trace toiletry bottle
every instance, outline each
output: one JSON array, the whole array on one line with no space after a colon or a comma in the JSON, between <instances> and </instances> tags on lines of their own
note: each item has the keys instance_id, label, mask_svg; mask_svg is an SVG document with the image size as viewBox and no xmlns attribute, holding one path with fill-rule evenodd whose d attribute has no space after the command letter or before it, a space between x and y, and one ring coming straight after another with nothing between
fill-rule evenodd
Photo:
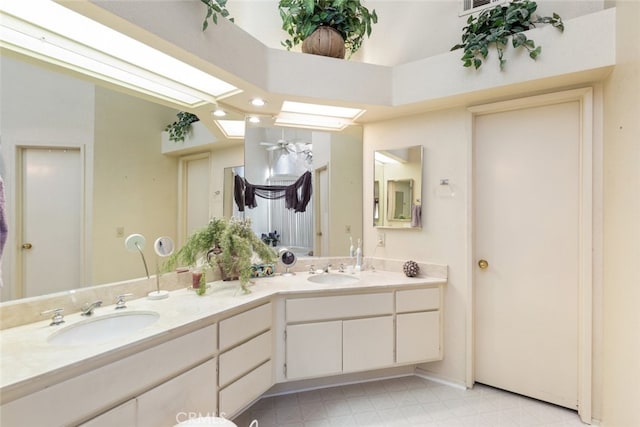
<instances>
[{"instance_id":1,"label":"toiletry bottle","mask_svg":"<svg viewBox=\"0 0 640 427\"><path fill-rule=\"evenodd\" d=\"M356 261L355 270L357 271L361 271L362 267L362 254L361 241L362 240L358 239L358 245L356 251Z\"/></svg>"},{"instance_id":2,"label":"toiletry bottle","mask_svg":"<svg viewBox=\"0 0 640 427\"><path fill-rule=\"evenodd\" d=\"M353 243L353 240L351 236L350 237L350 243L349 254L350 258L353 258L355 255L355 251Z\"/></svg>"}]
</instances>

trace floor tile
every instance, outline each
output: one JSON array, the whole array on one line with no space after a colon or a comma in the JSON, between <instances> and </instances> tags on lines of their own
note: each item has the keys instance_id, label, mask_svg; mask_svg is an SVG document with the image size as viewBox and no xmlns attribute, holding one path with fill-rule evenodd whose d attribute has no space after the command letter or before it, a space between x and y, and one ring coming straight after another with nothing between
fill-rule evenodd
<instances>
[{"instance_id":1,"label":"floor tile","mask_svg":"<svg viewBox=\"0 0 640 427\"><path fill-rule=\"evenodd\" d=\"M238 427L248 427L252 419L258 419L260 427L355 427L359 426L380 427L578 427L584 426L575 411L480 384L470 390L466 390L437 383L415 376L407 376L398 378L314 390L261 399L234 420Z\"/></svg>"}]
</instances>

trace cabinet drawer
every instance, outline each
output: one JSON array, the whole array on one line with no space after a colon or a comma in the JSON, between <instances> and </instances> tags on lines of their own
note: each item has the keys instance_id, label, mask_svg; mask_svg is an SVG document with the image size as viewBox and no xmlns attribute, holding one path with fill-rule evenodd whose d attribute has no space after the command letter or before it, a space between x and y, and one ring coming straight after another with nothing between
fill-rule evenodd
<instances>
[{"instance_id":1,"label":"cabinet drawer","mask_svg":"<svg viewBox=\"0 0 640 427\"><path fill-rule=\"evenodd\" d=\"M205 414L212 414L216 412L216 400L217 396L216 379L216 360L212 359L168 381L143 394L137 398L137 426L170 426L175 424L177 420L186 419L188 414L194 413ZM120 423L115 425L125 426L130 424Z\"/></svg>"},{"instance_id":2,"label":"cabinet drawer","mask_svg":"<svg viewBox=\"0 0 640 427\"><path fill-rule=\"evenodd\" d=\"M396 353L397 363L414 363L441 359L441 340L440 311L423 312L402 314L397 315L396 322L396 343L397 349Z\"/></svg>"},{"instance_id":3,"label":"cabinet drawer","mask_svg":"<svg viewBox=\"0 0 640 427\"><path fill-rule=\"evenodd\" d=\"M440 307L440 288L430 288L428 289L421 289L397 291L396 294L396 311L400 313L430 310L438 310Z\"/></svg>"},{"instance_id":4,"label":"cabinet drawer","mask_svg":"<svg viewBox=\"0 0 640 427\"><path fill-rule=\"evenodd\" d=\"M219 356L219 385L223 386L245 373L250 371L272 357L272 332L268 331L237 347L224 353Z\"/></svg>"},{"instance_id":5,"label":"cabinet drawer","mask_svg":"<svg viewBox=\"0 0 640 427\"><path fill-rule=\"evenodd\" d=\"M268 303L221 321L219 325L220 349L223 350L246 340L270 328L272 320L271 303Z\"/></svg>"},{"instance_id":6,"label":"cabinet drawer","mask_svg":"<svg viewBox=\"0 0 640 427\"><path fill-rule=\"evenodd\" d=\"M79 427L102 427L125 426L135 426L137 422L136 419L136 399L132 399L105 413L98 416L80 425Z\"/></svg>"},{"instance_id":7,"label":"cabinet drawer","mask_svg":"<svg viewBox=\"0 0 640 427\"><path fill-rule=\"evenodd\" d=\"M289 299L286 302L286 321L289 323L322 320L341 319L365 316L393 314L393 296L391 292L383 293L355 295L320 297L311 298Z\"/></svg>"},{"instance_id":8,"label":"cabinet drawer","mask_svg":"<svg viewBox=\"0 0 640 427\"><path fill-rule=\"evenodd\" d=\"M132 398L154 385L164 381L167 377L188 367L198 364L215 353L216 326L212 325L151 348L44 389L25 397L8 403L2 406L2 425L28 426L45 425L75 425L78 421L97 414L127 399ZM160 365L156 364L152 370L149 366L154 361L161 361ZM87 398L87 390L90 390L91 398Z\"/></svg>"},{"instance_id":9,"label":"cabinet drawer","mask_svg":"<svg viewBox=\"0 0 640 427\"><path fill-rule=\"evenodd\" d=\"M219 395L220 415L226 418L233 418L242 409L260 396L273 385L272 361L268 361L239 379L220 391Z\"/></svg>"}]
</instances>

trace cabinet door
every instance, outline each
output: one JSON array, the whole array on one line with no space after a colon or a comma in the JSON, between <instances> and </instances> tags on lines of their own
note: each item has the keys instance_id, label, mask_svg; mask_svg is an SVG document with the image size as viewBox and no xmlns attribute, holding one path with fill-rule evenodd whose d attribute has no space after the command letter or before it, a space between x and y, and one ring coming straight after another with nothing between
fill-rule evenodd
<instances>
[{"instance_id":1,"label":"cabinet door","mask_svg":"<svg viewBox=\"0 0 640 427\"><path fill-rule=\"evenodd\" d=\"M397 363L410 363L434 360L438 360L442 358L440 342L440 311L432 311L430 312L423 312L403 314L397 315L396 322L397 322L396 329Z\"/></svg>"},{"instance_id":2,"label":"cabinet door","mask_svg":"<svg viewBox=\"0 0 640 427\"><path fill-rule=\"evenodd\" d=\"M137 399L138 409L137 426L141 427L152 426L170 426L187 419L189 413L198 413L202 416L215 415L217 411L216 376L216 360L212 359L194 368L175 378L156 387L141 395Z\"/></svg>"},{"instance_id":3,"label":"cabinet door","mask_svg":"<svg viewBox=\"0 0 640 427\"><path fill-rule=\"evenodd\" d=\"M393 320L393 316L386 316L372 318L349 320L343 322L343 372L360 371L392 366L394 362L393 351L394 347Z\"/></svg>"},{"instance_id":4,"label":"cabinet door","mask_svg":"<svg viewBox=\"0 0 640 427\"><path fill-rule=\"evenodd\" d=\"M286 326L286 351L287 379L323 376L342 372L342 321L327 322L293 325Z\"/></svg>"},{"instance_id":5,"label":"cabinet door","mask_svg":"<svg viewBox=\"0 0 640 427\"><path fill-rule=\"evenodd\" d=\"M136 402L134 398L124 403L80 425L79 427L102 427L125 426L136 426Z\"/></svg>"}]
</instances>

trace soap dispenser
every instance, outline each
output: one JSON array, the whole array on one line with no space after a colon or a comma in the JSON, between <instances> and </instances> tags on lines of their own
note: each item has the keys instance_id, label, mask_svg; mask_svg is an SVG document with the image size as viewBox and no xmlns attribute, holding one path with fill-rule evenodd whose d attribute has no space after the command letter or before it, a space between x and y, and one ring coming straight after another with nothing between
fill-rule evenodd
<instances>
[{"instance_id":1,"label":"soap dispenser","mask_svg":"<svg viewBox=\"0 0 640 427\"><path fill-rule=\"evenodd\" d=\"M357 271L361 271L362 267L362 256L361 239L358 239L358 245L356 251L356 261L355 270Z\"/></svg>"}]
</instances>

